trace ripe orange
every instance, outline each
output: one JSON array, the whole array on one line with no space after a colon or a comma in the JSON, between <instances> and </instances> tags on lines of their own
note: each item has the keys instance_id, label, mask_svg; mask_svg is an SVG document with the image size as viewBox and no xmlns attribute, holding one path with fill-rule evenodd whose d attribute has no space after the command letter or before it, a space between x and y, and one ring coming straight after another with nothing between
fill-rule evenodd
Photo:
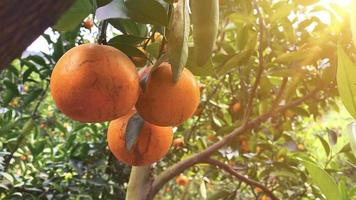
<instances>
[{"instance_id":1,"label":"ripe orange","mask_svg":"<svg viewBox=\"0 0 356 200\"><path fill-rule=\"evenodd\" d=\"M136 105L137 112L147 121L153 124L161 126L175 126L180 124L193 115L199 104L200 98L199 86L192 73L188 69L184 69L178 82L174 83L172 77L171 64L164 62L150 74L145 85L145 90L140 93L139 99ZM142 74L145 74L146 70L143 70Z\"/></svg>"},{"instance_id":2,"label":"ripe orange","mask_svg":"<svg viewBox=\"0 0 356 200\"><path fill-rule=\"evenodd\" d=\"M284 116L287 118L291 118L295 116L295 113L294 112L290 110L286 110L284 113Z\"/></svg>"},{"instance_id":3,"label":"ripe orange","mask_svg":"<svg viewBox=\"0 0 356 200\"><path fill-rule=\"evenodd\" d=\"M182 175L177 176L176 179L176 184L181 186L185 186L189 183L189 179L185 176L181 174Z\"/></svg>"},{"instance_id":4,"label":"ripe orange","mask_svg":"<svg viewBox=\"0 0 356 200\"><path fill-rule=\"evenodd\" d=\"M183 148L185 144L184 140L181 138L177 138L173 140L173 147L177 149Z\"/></svg>"},{"instance_id":5,"label":"ripe orange","mask_svg":"<svg viewBox=\"0 0 356 200\"><path fill-rule=\"evenodd\" d=\"M261 188L257 187L254 188L255 193L259 193L263 191Z\"/></svg>"},{"instance_id":6,"label":"ripe orange","mask_svg":"<svg viewBox=\"0 0 356 200\"><path fill-rule=\"evenodd\" d=\"M25 161L29 160L28 159L28 156L25 154L20 156L20 160Z\"/></svg>"},{"instance_id":7,"label":"ripe orange","mask_svg":"<svg viewBox=\"0 0 356 200\"><path fill-rule=\"evenodd\" d=\"M203 93L205 89L206 86L203 84L199 84L199 89L200 93Z\"/></svg>"},{"instance_id":8,"label":"ripe orange","mask_svg":"<svg viewBox=\"0 0 356 200\"><path fill-rule=\"evenodd\" d=\"M304 144L301 143L297 145L297 149L301 151L305 150L305 148Z\"/></svg>"},{"instance_id":9,"label":"ripe orange","mask_svg":"<svg viewBox=\"0 0 356 200\"><path fill-rule=\"evenodd\" d=\"M139 93L139 79L134 65L128 57L120 51L110 46L93 44L84 44L73 48L63 55L57 63L52 73L50 86L52 96L59 110L72 119L83 122L101 122L115 119L128 113L136 103Z\"/></svg>"},{"instance_id":10,"label":"ripe orange","mask_svg":"<svg viewBox=\"0 0 356 200\"><path fill-rule=\"evenodd\" d=\"M173 137L172 128L170 127L161 127L145 122L137 139L136 143L130 151L127 150L125 140L125 133L127 124L130 117L135 113L132 110L130 113L122 117L110 122L107 136L108 144L109 148L116 158L126 164L131 165L138 166L147 165L155 162L161 159L168 151L171 145Z\"/></svg>"},{"instance_id":11,"label":"ripe orange","mask_svg":"<svg viewBox=\"0 0 356 200\"><path fill-rule=\"evenodd\" d=\"M238 113L241 109L241 104L239 102L235 102L237 103L232 104L231 109L232 113Z\"/></svg>"},{"instance_id":12,"label":"ripe orange","mask_svg":"<svg viewBox=\"0 0 356 200\"><path fill-rule=\"evenodd\" d=\"M242 153L246 153L250 151L250 146L247 140L244 139L240 141L240 148Z\"/></svg>"},{"instance_id":13,"label":"ripe orange","mask_svg":"<svg viewBox=\"0 0 356 200\"><path fill-rule=\"evenodd\" d=\"M209 142L216 142L217 141L217 137L215 135L209 134L207 138Z\"/></svg>"},{"instance_id":14,"label":"ripe orange","mask_svg":"<svg viewBox=\"0 0 356 200\"><path fill-rule=\"evenodd\" d=\"M261 198L261 200L269 200L270 199L267 195L263 195Z\"/></svg>"},{"instance_id":15,"label":"ripe orange","mask_svg":"<svg viewBox=\"0 0 356 200\"><path fill-rule=\"evenodd\" d=\"M40 124L40 128L45 129L47 126L45 122L41 122Z\"/></svg>"},{"instance_id":16,"label":"ripe orange","mask_svg":"<svg viewBox=\"0 0 356 200\"><path fill-rule=\"evenodd\" d=\"M262 150L263 149L259 146L256 146L256 154L259 154Z\"/></svg>"},{"instance_id":17,"label":"ripe orange","mask_svg":"<svg viewBox=\"0 0 356 200\"><path fill-rule=\"evenodd\" d=\"M90 30L93 26L94 24L92 19L88 19L84 21L83 24L83 25L85 28Z\"/></svg>"}]
</instances>

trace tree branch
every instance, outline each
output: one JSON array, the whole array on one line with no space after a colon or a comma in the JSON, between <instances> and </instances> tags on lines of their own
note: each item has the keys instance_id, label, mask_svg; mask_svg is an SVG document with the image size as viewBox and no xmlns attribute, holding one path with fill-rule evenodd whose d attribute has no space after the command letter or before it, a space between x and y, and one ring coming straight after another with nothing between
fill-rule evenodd
<instances>
[{"instance_id":1,"label":"tree branch","mask_svg":"<svg viewBox=\"0 0 356 200\"><path fill-rule=\"evenodd\" d=\"M263 190L264 193L271 197L272 200L278 200L278 198L274 195L272 191L270 190L265 186L258 182L248 178L242 175L237 172L232 168L224 163L221 162L217 160L209 158L206 159L202 161L204 162L214 166L218 167L223 170L233 175L238 179L243 182L244 182L249 185L255 187L257 187Z\"/></svg>"},{"instance_id":2,"label":"tree branch","mask_svg":"<svg viewBox=\"0 0 356 200\"><path fill-rule=\"evenodd\" d=\"M259 40L258 53L259 67L257 73L255 82L252 88L247 102L246 109L244 116L244 122L242 123L247 123L251 114L253 106L253 100L255 96L257 89L260 83L260 81L264 68L263 48L263 44L264 28L264 23L262 15L258 6L255 0L252 1L254 7L257 12L258 17L259 21Z\"/></svg>"},{"instance_id":3,"label":"tree branch","mask_svg":"<svg viewBox=\"0 0 356 200\"><path fill-rule=\"evenodd\" d=\"M198 163L200 163L212 155L216 151L230 142L232 139L248 130L255 128L262 123L266 121L271 117L277 115L282 112L292 107L297 106L302 103L306 100L313 97L322 89L322 86L316 88L310 93L299 99L293 101L283 106L281 106L262 115L261 115L254 119L249 121L241 126L235 129L221 140L201 152L194 154L190 157L185 160L183 160L168 168L163 172L155 179L149 192L146 199L153 199L154 196L163 186L166 183L171 179L178 175L188 168Z\"/></svg>"},{"instance_id":4,"label":"tree branch","mask_svg":"<svg viewBox=\"0 0 356 200\"><path fill-rule=\"evenodd\" d=\"M75 0L64 0L60 1L56 0L0 0L0 25L2 28L0 36L0 71L9 65L14 58L19 57L24 50L39 36L49 27L55 24L60 17L72 4Z\"/></svg>"}]
</instances>

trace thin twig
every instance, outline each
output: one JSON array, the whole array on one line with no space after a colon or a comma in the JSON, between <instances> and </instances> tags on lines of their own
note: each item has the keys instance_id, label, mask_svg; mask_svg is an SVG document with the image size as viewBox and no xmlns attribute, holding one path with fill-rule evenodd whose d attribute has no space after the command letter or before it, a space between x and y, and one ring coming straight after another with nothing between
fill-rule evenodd
<instances>
[{"instance_id":1,"label":"thin twig","mask_svg":"<svg viewBox=\"0 0 356 200\"><path fill-rule=\"evenodd\" d=\"M209 157L215 152L219 149L227 144L231 141L236 137L251 129L255 128L272 117L274 116L278 116L278 114L283 112L289 108L297 106L307 100L315 96L324 86L321 86L316 88L310 93L306 95L283 106L279 106L274 110L261 115L254 119L249 121L246 123L235 129L218 142L205 149L205 150L195 154L188 158L179 162L172 166L168 168L163 172L155 179L149 192L146 199L151 200L158 191L170 180L181 173L188 168L203 161L205 159Z\"/></svg>"},{"instance_id":2,"label":"thin twig","mask_svg":"<svg viewBox=\"0 0 356 200\"><path fill-rule=\"evenodd\" d=\"M162 55L166 47L166 39L163 35L162 40L160 47L158 58L160 58Z\"/></svg>"},{"instance_id":3,"label":"thin twig","mask_svg":"<svg viewBox=\"0 0 356 200\"><path fill-rule=\"evenodd\" d=\"M266 194L271 197L272 200L278 200L278 198L274 195L272 191L270 190L265 186L258 182L248 178L245 176L240 174L228 165L217 160L210 158L208 158L203 161L204 162L214 166L218 167L223 170L233 175L238 179L243 182L244 182L249 185L255 187L257 187L263 190L265 194Z\"/></svg>"},{"instance_id":4,"label":"thin twig","mask_svg":"<svg viewBox=\"0 0 356 200\"><path fill-rule=\"evenodd\" d=\"M106 37L106 33L108 25L108 21L106 20L105 20L100 24L99 31L97 39L97 43L99 44L103 44L106 45L107 43Z\"/></svg>"},{"instance_id":5,"label":"thin twig","mask_svg":"<svg viewBox=\"0 0 356 200\"><path fill-rule=\"evenodd\" d=\"M33 118L34 118L38 111L39 107L43 101L46 94L49 88L49 82L48 82L45 87L45 88L42 92L34 109L31 115Z\"/></svg>"},{"instance_id":6,"label":"thin twig","mask_svg":"<svg viewBox=\"0 0 356 200\"><path fill-rule=\"evenodd\" d=\"M148 44L154 37L157 30L155 29L157 28L153 28L150 36L145 42L142 47L144 49L146 49Z\"/></svg>"},{"instance_id":7,"label":"thin twig","mask_svg":"<svg viewBox=\"0 0 356 200\"><path fill-rule=\"evenodd\" d=\"M259 67L256 75L256 79L254 84L251 90L247 103L246 110L244 116L244 123L247 123L251 114L253 107L253 101L258 87L260 83L260 81L264 68L263 48L263 44L264 30L264 23L262 15L258 6L256 2L256 0L253 0L253 5L257 13L259 21L259 40L258 53Z\"/></svg>"}]
</instances>

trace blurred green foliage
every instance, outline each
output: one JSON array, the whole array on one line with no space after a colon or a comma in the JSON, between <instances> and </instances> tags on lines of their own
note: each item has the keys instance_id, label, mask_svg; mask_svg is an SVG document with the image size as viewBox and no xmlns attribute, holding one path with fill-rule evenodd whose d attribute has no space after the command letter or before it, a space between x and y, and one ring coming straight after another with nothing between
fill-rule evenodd
<instances>
[{"instance_id":1,"label":"blurred green foliage","mask_svg":"<svg viewBox=\"0 0 356 200\"><path fill-rule=\"evenodd\" d=\"M202 69L196 66L188 65L198 78L202 86L201 104L195 116L176 129L174 138L185 138L184 148L172 148L170 152L155 168L155 173L159 174L169 166L211 145L240 125L250 89L255 80L258 68L258 44L263 48L264 69L252 112L252 119L270 110L283 81L288 79L282 98L283 105L303 97L318 87L323 87L323 92L282 114L271 117L268 121L237 138L228 145L215 153L213 157L233 167L236 171L262 183L282 199L326 199L325 192L315 181L316 177L304 167L305 161L313 164L312 170L327 175L319 181L326 183L331 180L339 186L335 189L346 198L356 198L355 175L356 159L351 152L343 129L351 119L339 103L335 80L337 63L336 48L338 42L353 57L355 50L351 43L350 25L347 16L337 7L327 8L313 1L256 1L265 22L263 41L258 41L259 30L258 19L252 3L247 0L225 0L220 2L220 19L218 39L211 61ZM124 199L130 168L116 161L107 148L106 137L107 123L97 124L82 124L68 119L56 109L48 88L51 72L57 60L69 49L75 45L94 40L98 28L87 31L79 25L73 30L61 32L51 29L41 36L46 39L50 52L33 54L16 59L0 76L0 199ZM208 200L223 199L262 199L263 193L239 181L230 175L206 164L202 164L193 167L183 173L190 179L188 186L179 186L171 180L155 199L201 199L206 196ZM158 58L162 37L154 37L159 34L165 35L164 27L152 22L142 21L137 17L130 20L121 18L109 19L108 35L113 38L108 42L130 56L147 56L152 62ZM325 22L316 14L321 11L330 15L330 22ZM237 102L241 105L241 109L232 109ZM157 1L164 5L165 1ZM188 64L194 62L188 59Z\"/></svg>"}]
</instances>

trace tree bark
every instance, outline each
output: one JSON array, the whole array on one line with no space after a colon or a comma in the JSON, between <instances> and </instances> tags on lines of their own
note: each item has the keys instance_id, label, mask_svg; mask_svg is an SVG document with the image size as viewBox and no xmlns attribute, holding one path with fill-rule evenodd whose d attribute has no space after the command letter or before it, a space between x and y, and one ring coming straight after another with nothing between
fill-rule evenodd
<instances>
[{"instance_id":1,"label":"tree bark","mask_svg":"<svg viewBox=\"0 0 356 200\"><path fill-rule=\"evenodd\" d=\"M147 195L148 194L151 187L152 181L153 181L151 175L151 165L147 165L149 166L136 167L132 167L130 177L126 194L126 200L145 200Z\"/></svg>"},{"instance_id":2,"label":"tree bark","mask_svg":"<svg viewBox=\"0 0 356 200\"><path fill-rule=\"evenodd\" d=\"M14 58L19 57L24 50L39 36L49 27L55 24L60 17L72 4L75 0L0 0L0 26L2 30L0 32L0 71L8 66Z\"/></svg>"}]
</instances>

